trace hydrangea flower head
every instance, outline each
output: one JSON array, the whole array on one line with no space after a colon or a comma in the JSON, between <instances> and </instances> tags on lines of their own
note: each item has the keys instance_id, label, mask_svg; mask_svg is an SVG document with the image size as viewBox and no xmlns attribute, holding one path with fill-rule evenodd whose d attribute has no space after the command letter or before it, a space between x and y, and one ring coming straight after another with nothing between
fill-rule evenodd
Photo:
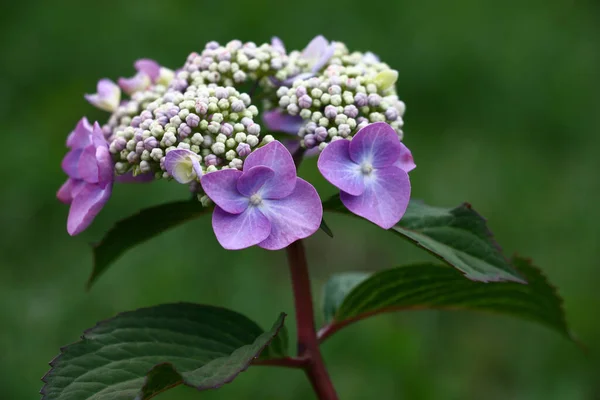
<instances>
[{"instance_id":1,"label":"hydrangea flower head","mask_svg":"<svg viewBox=\"0 0 600 400\"><path fill-rule=\"evenodd\" d=\"M85 97L91 104L105 111L113 112L119 107L121 96L121 91L118 85L109 79L100 79L97 85L97 93L93 94L86 94Z\"/></svg>"},{"instance_id":2,"label":"hydrangea flower head","mask_svg":"<svg viewBox=\"0 0 600 400\"><path fill-rule=\"evenodd\" d=\"M71 204L67 223L67 230L70 235L77 235L88 227L107 201L111 194L114 179L113 164L108 148L108 144L98 123L91 126L85 116L80 121L73 132L68 136L67 145L71 149L64 158L62 162L62 168L69 177L59 190L57 194L58 199L66 204Z\"/></svg>"},{"instance_id":3,"label":"hydrangea flower head","mask_svg":"<svg viewBox=\"0 0 600 400\"><path fill-rule=\"evenodd\" d=\"M318 169L328 181L341 190L340 197L343 204L352 212L372 222L385 229L391 228L402 218L408 205L411 189L409 178L407 173L415 167L410 151L399 141L397 133L387 123L377 122L362 128L351 141L342 139L331 142L322 152L318 161Z\"/></svg>"},{"instance_id":4,"label":"hydrangea flower head","mask_svg":"<svg viewBox=\"0 0 600 400\"><path fill-rule=\"evenodd\" d=\"M282 249L297 240L310 236L319 228L323 212L320 198L312 185L296 176L296 169L290 153L280 142L273 141L251 153L244 162L243 171L232 169L225 169L204 175L201 179L202 188L208 196L216 205L213 215L212 224L218 241L224 248L233 250L246 248L254 245L271 250Z\"/></svg>"}]
</instances>

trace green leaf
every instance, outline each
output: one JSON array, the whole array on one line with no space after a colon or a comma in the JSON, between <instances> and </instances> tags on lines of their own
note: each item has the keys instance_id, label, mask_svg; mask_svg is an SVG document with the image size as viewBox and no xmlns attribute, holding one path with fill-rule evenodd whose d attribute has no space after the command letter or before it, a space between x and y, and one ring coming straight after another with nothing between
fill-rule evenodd
<instances>
[{"instance_id":1,"label":"green leaf","mask_svg":"<svg viewBox=\"0 0 600 400\"><path fill-rule=\"evenodd\" d=\"M332 320L339 306L351 290L371 275L369 273L359 272L350 272L346 273L335 275L326 282L323 291L323 309L325 321L329 321Z\"/></svg>"},{"instance_id":2,"label":"green leaf","mask_svg":"<svg viewBox=\"0 0 600 400\"><path fill-rule=\"evenodd\" d=\"M285 325L281 327L278 333L260 355L260 359L264 360L266 359L283 358L289 356L289 336L288 331Z\"/></svg>"},{"instance_id":3,"label":"green leaf","mask_svg":"<svg viewBox=\"0 0 600 400\"><path fill-rule=\"evenodd\" d=\"M485 283L467 280L457 271L446 266L427 263L400 267L375 273L368 277L354 273L333 276L326 286L324 313L329 323L328 334L352 322L380 313L394 311L429 309L468 310L486 311L510 315L540 323L556 330L570 338L574 338L568 329L560 297L541 272L526 259L514 257L513 262L529 283L523 284L512 282L495 282Z\"/></svg>"},{"instance_id":4,"label":"green leaf","mask_svg":"<svg viewBox=\"0 0 600 400\"><path fill-rule=\"evenodd\" d=\"M94 265L93 270L88 282L88 289L96 280L118 257L131 248L165 231L191 219L196 218L208 212L212 208L204 208L199 201L179 201L164 204L144 209L133 215L117 222L113 228L107 232L101 241L93 246Z\"/></svg>"},{"instance_id":5,"label":"green leaf","mask_svg":"<svg viewBox=\"0 0 600 400\"><path fill-rule=\"evenodd\" d=\"M523 279L504 256L500 248L494 239L486 224L486 220L473 210L470 204L465 203L453 209L440 208L428 206L418 201L411 201L405 214L399 223L389 230L398 234L425 249L431 253L464 273L466 277L472 280L485 282L496 281L511 281L525 283ZM325 210L355 216L343 206L337 194L322 204Z\"/></svg>"},{"instance_id":6,"label":"green leaf","mask_svg":"<svg viewBox=\"0 0 600 400\"><path fill-rule=\"evenodd\" d=\"M154 306L120 314L113 318L102 322L84 333L81 341L63 348L61 354L51 362L51 369L43 379L42 400L143 400L182 383L200 390L216 388L231 381L255 359L277 334L283 325L285 314L281 314L271 329L265 332L255 323L239 313L218 307L185 303Z\"/></svg>"},{"instance_id":7,"label":"green leaf","mask_svg":"<svg viewBox=\"0 0 600 400\"><path fill-rule=\"evenodd\" d=\"M325 220L326 219L322 219L320 226L320 229L324 231L330 238L332 238L334 237L333 233L327 224Z\"/></svg>"}]
</instances>

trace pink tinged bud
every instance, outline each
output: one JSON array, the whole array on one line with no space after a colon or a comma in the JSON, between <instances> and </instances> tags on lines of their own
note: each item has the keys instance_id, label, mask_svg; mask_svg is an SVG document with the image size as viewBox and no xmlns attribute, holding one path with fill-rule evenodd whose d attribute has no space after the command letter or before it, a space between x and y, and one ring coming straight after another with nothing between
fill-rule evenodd
<instances>
[{"instance_id":1,"label":"pink tinged bud","mask_svg":"<svg viewBox=\"0 0 600 400\"><path fill-rule=\"evenodd\" d=\"M337 115L337 109L335 106L329 105L325 107L324 113L326 117L330 119L334 119Z\"/></svg>"},{"instance_id":2,"label":"pink tinged bud","mask_svg":"<svg viewBox=\"0 0 600 400\"><path fill-rule=\"evenodd\" d=\"M315 146L317 144L315 138L315 136L311 134L309 134L304 137L304 141L305 145L307 148L311 148Z\"/></svg>"},{"instance_id":3,"label":"pink tinged bud","mask_svg":"<svg viewBox=\"0 0 600 400\"><path fill-rule=\"evenodd\" d=\"M225 123L221 126L220 131L221 133L228 137L231 136L234 130L234 128L231 124L227 123Z\"/></svg>"},{"instance_id":4,"label":"pink tinged bud","mask_svg":"<svg viewBox=\"0 0 600 400\"><path fill-rule=\"evenodd\" d=\"M318 161L318 168L326 179L341 190L340 197L344 205L352 212L367 219L383 228L388 229L396 224L404 214L409 201L411 188L406 168L411 168L410 162L412 156L406 147L401 144L397 135L393 128L384 122L377 122L362 128L354 137L352 141L338 140L331 143L322 151Z\"/></svg>"},{"instance_id":5,"label":"pink tinged bud","mask_svg":"<svg viewBox=\"0 0 600 400\"><path fill-rule=\"evenodd\" d=\"M358 107L362 107L367 105L368 103L368 98L366 94L362 93L357 93L354 98L355 105Z\"/></svg>"},{"instance_id":6,"label":"pink tinged bud","mask_svg":"<svg viewBox=\"0 0 600 400\"><path fill-rule=\"evenodd\" d=\"M325 141L328 136L328 133L326 128L322 127L318 127L314 130L314 134L318 141L323 142L321 141Z\"/></svg>"},{"instance_id":7,"label":"pink tinged bud","mask_svg":"<svg viewBox=\"0 0 600 400\"><path fill-rule=\"evenodd\" d=\"M298 103L300 107L306 109L311 107L312 103L312 98L309 96L305 94L298 99Z\"/></svg>"},{"instance_id":8,"label":"pink tinged bud","mask_svg":"<svg viewBox=\"0 0 600 400\"><path fill-rule=\"evenodd\" d=\"M186 124L191 127L193 128L198 126L200 121L200 119L198 115L194 114L189 114L186 118Z\"/></svg>"},{"instance_id":9,"label":"pink tinged bud","mask_svg":"<svg viewBox=\"0 0 600 400\"><path fill-rule=\"evenodd\" d=\"M159 142L158 141L155 137L151 136L152 137L149 137L144 140L144 148L149 151L151 151L159 146Z\"/></svg>"},{"instance_id":10,"label":"pink tinged bud","mask_svg":"<svg viewBox=\"0 0 600 400\"><path fill-rule=\"evenodd\" d=\"M205 157L204 156L204 161L207 166L215 166L219 165L219 159L216 155L212 154L210 154Z\"/></svg>"},{"instance_id":11,"label":"pink tinged bud","mask_svg":"<svg viewBox=\"0 0 600 400\"><path fill-rule=\"evenodd\" d=\"M344 114L347 116L351 118L356 118L357 114L358 116L359 111L356 106L352 105L348 105L344 107Z\"/></svg>"},{"instance_id":12,"label":"pink tinged bud","mask_svg":"<svg viewBox=\"0 0 600 400\"><path fill-rule=\"evenodd\" d=\"M251 148L249 144L245 143L241 143L237 146L236 151L240 157L244 157L248 156L251 152Z\"/></svg>"},{"instance_id":13,"label":"pink tinged bud","mask_svg":"<svg viewBox=\"0 0 600 400\"><path fill-rule=\"evenodd\" d=\"M117 85L112 81L108 79L101 79L97 85L97 93L93 94L86 94L84 97L93 105L105 111L114 112L118 107L120 102L121 92L118 85Z\"/></svg>"},{"instance_id":14,"label":"pink tinged bud","mask_svg":"<svg viewBox=\"0 0 600 400\"><path fill-rule=\"evenodd\" d=\"M192 131L191 127L189 126L185 123L181 123L178 128L178 133L181 139L183 139L187 138Z\"/></svg>"},{"instance_id":15,"label":"pink tinged bud","mask_svg":"<svg viewBox=\"0 0 600 400\"><path fill-rule=\"evenodd\" d=\"M184 149L176 149L168 152L165 158L164 165L167 172L178 182L183 184L187 184L202 176L202 170L200 166L200 161L201 159L199 155L191 151Z\"/></svg>"},{"instance_id":16,"label":"pink tinged bud","mask_svg":"<svg viewBox=\"0 0 600 400\"><path fill-rule=\"evenodd\" d=\"M302 86L299 86L296 90L296 96L299 98L307 94L307 92L306 87Z\"/></svg>"},{"instance_id":17,"label":"pink tinged bud","mask_svg":"<svg viewBox=\"0 0 600 400\"><path fill-rule=\"evenodd\" d=\"M160 65L156 61L149 59L140 59L135 62L134 66L138 72L147 75L152 82L152 83L156 83L160 76Z\"/></svg>"}]
</instances>

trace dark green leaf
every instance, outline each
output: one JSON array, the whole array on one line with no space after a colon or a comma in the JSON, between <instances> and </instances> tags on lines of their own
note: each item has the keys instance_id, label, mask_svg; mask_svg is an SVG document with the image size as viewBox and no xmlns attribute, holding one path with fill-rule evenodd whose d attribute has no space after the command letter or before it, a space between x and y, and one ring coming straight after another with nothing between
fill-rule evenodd
<instances>
[{"instance_id":1,"label":"dark green leaf","mask_svg":"<svg viewBox=\"0 0 600 400\"><path fill-rule=\"evenodd\" d=\"M421 309L477 310L506 314L538 322L555 329L569 338L573 337L567 326L561 300L554 287L550 285L544 275L526 259L514 258L513 263L527 280L529 284L523 284L512 282L495 282L485 283L467 280L457 271L444 265L422 264L400 267L375 273L369 277L352 273L335 276L326 284L325 305L324 312L334 331L338 328L363 318L385 312Z\"/></svg>"},{"instance_id":2,"label":"dark green leaf","mask_svg":"<svg viewBox=\"0 0 600 400\"><path fill-rule=\"evenodd\" d=\"M323 294L323 309L325 321L329 321L332 320L339 306L351 290L371 275L369 273L359 272L350 272L341 274L335 275L325 283Z\"/></svg>"},{"instance_id":3,"label":"dark green leaf","mask_svg":"<svg viewBox=\"0 0 600 400\"><path fill-rule=\"evenodd\" d=\"M327 224L325 220L326 219L322 219L320 226L320 229L324 231L328 236L332 238L334 237L333 233Z\"/></svg>"},{"instance_id":4,"label":"dark green leaf","mask_svg":"<svg viewBox=\"0 0 600 400\"><path fill-rule=\"evenodd\" d=\"M182 383L203 390L218 387L233 380L239 373L247 368L277 334L283 325L285 314L281 314L271 329L265 332L252 321L240 314L223 308L185 303L161 305L124 313L101 323L84 333L81 341L63 348L61 355L51 362L51 369L43 379L42 400L120 400L147 399L165 390Z\"/></svg>"},{"instance_id":5,"label":"dark green leaf","mask_svg":"<svg viewBox=\"0 0 600 400\"><path fill-rule=\"evenodd\" d=\"M281 327L278 333L260 355L260 359L264 360L266 359L279 358L283 358L289 356L289 336L288 331L285 325Z\"/></svg>"},{"instance_id":6,"label":"dark green leaf","mask_svg":"<svg viewBox=\"0 0 600 400\"><path fill-rule=\"evenodd\" d=\"M429 206L417 201L411 201L405 214L399 223L389 230L403 236L464 273L466 277L473 280L486 282L493 281L512 281L524 283L522 278L503 255L486 224L486 220L482 217L467 203L453 209L438 208ZM348 215L354 215L344 207L337 195L323 203L324 210L338 212Z\"/></svg>"},{"instance_id":7,"label":"dark green leaf","mask_svg":"<svg viewBox=\"0 0 600 400\"><path fill-rule=\"evenodd\" d=\"M206 213L211 208L204 208L199 201L178 201L148 208L117 222L113 228L107 232L101 241L93 246L94 262L93 270L88 282L88 289L95 281L118 257L131 248L165 231L191 219L196 218Z\"/></svg>"}]
</instances>

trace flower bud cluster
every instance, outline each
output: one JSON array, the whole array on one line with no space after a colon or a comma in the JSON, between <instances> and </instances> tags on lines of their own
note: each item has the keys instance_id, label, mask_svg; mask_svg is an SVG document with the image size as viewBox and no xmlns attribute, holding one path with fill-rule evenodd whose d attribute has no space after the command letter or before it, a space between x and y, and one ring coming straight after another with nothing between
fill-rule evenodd
<instances>
[{"instance_id":1,"label":"flower bud cluster","mask_svg":"<svg viewBox=\"0 0 600 400\"><path fill-rule=\"evenodd\" d=\"M128 126L117 129L109 145L109 150L114 157L116 174L124 174L132 170L134 176L146 173L154 173L156 178L168 178L169 174L165 167L165 157L168 152L175 149L186 149L199 155L202 172L210 172L227 168L241 169L246 156L261 143L260 136L260 126L253 120L258 114L258 110L250 101L250 97L244 93L240 93L232 87L224 87L212 84L200 86L189 85L183 93L175 90L168 90L160 97L149 103L141 113L132 117ZM264 144L273 138L269 136L262 139Z\"/></svg>"},{"instance_id":2,"label":"flower bud cluster","mask_svg":"<svg viewBox=\"0 0 600 400\"><path fill-rule=\"evenodd\" d=\"M185 64L176 74L174 79L171 83L171 88L180 91L184 91L190 85L198 86L211 84L215 84L227 87L240 85L248 81L258 81L267 86L271 83L265 77L281 76L285 79L289 75L286 75L295 71L286 68L288 64L288 58L285 53L269 44L263 44L259 46L252 42L243 43L238 40L233 40L222 46L215 42L208 42L203 51L199 54L195 52L189 55Z\"/></svg>"},{"instance_id":3,"label":"flower bud cluster","mask_svg":"<svg viewBox=\"0 0 600 400\"><path fill-rule=\"evenodd\" d=\"M321 150L331 141L351 137L360 129L370 123L385 122L392 126L401 140L403 135L402 129L405 106L399 99L395 91L394 84L397 73L378 61L375 56L358 53L348 54L340 44L323 74L311 78L295 80L291 87L282 86L277 90L278 106L285 114L302 117L306 122L298 133L302 139L301 143L303 147L310 149L318 146Z\"/></svg>"},{"instance_id":4,"label":"flower bud cluster","mask_svg":"<svg viewBox=\"0 0 600 400\"><path fill-rule=\"evenodd\" d=\"M116 132L125 128L131 124L132 118L139 114L152 102L163 96L166 91L166 86L160 84L149 86L148 89L132 93L131 99L122 101L118 107L111 115L107 123L102 126L103 133L108 141L112 141Z\"/></svg>"}]
</instances>

